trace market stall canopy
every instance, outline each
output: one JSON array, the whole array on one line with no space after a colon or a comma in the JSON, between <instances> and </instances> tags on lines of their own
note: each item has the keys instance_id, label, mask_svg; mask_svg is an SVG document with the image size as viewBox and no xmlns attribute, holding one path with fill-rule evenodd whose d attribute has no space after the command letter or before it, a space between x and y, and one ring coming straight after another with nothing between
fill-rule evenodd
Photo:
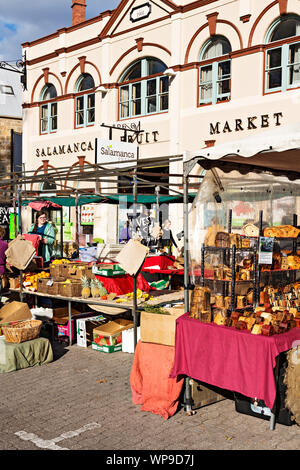
<instances>
[{"instance_id":1,"label":"market stall canopy","mask_svg":"<svg viewBox=\"0 0 300 470\"><path fill-rule=\"evenodd\" d=\"M274 129L250 136L240 140L232 141L197 151L191 151L185 152L184 159L185 163L192 160L196 160L203 168L208 169L212 167L218 167L227 172L232 171L234 168L244 175L250 171L268 171L274 174L284 174L291 179L296 179L300 177L300 124L295 124Z\"/></svg>"},{"instance_id":2,"label":"market stall canopy","mask_svg":"<svg viewBox=\"0 0 300 470\"><path fill-rule=\"evenodd\" d=\"M99 196L93 195L80 195L78 198L78 204L79 206L87 204L103 202L101 203L109 203L116 204L124 202L132 204L133 202L133 194L110 194L108 195L103 195ZM27 199L22 200L22 205L25 206L29 205L32 206L32 202L36 203L46 201L63 206L71 207L76 205L76 198L72 197L61 197L57 196L55 197L49 197L45 198L39 197L33 201L25 200ZM159 195L159 203L178 203L183 202L183 197L180 195L175 196L169 195ZM137 195L137 204L147 204L156 203L156 194L152 195ZM189 197L193 198L196 194L190 194Z\"/></svg>"}]
</instances>

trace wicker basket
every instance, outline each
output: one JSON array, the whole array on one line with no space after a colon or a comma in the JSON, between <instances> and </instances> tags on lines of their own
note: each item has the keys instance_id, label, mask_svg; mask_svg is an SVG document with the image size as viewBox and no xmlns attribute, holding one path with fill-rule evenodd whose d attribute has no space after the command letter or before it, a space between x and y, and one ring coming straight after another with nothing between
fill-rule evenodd
<instances>
[{"instance_id":1,"label":"wicker basket","mask_svg":"<svg viewBox=\"0 0 300 470\"><path fill-rule=\"evenodd\" d=\"M6 341L12 343L19 343L35 339L39 336L41 327L43 322L39 320L29 320L27 321L21 322L15 325L10 325L2 328L4 336Z\"/></svg>"}]
</instances>

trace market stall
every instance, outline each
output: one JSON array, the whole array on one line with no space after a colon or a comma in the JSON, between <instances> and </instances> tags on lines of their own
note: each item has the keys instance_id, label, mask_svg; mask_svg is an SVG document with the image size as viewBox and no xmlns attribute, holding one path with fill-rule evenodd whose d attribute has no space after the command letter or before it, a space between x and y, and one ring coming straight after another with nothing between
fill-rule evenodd
<instances>
[{"instance_id":1,"label":"market stall","mask_svg":"<svg viewBox=\"0 0 300 470\"><path fill-rule=\"evenodd\" d=\"M255 408L258 400L264 400L270 421L270 428L274 430L276 415L275 396L278 391L278 378L276 364L281 353L293 348L300 339L300 319L298 294L300 261L298 249L299 230L297 220L300 183L300 134L299 126L271 133L267 131L262 138L256 136L185 154L184 170L185 221L184 230L184 255L185 315L177 320L174 369L171 375L186 374L186 410L191 411L189 376L252 398ZM207 171L189 215L187 198L189 185L189 174L197 163ZM236 210L246 206L247 210L242 215Z\"/></svg>"}]
</instances>

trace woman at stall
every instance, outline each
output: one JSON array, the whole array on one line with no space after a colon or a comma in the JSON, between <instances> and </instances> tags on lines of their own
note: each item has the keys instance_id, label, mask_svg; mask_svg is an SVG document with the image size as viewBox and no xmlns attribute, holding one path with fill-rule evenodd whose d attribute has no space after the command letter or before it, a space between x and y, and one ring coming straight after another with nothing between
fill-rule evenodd
<instances>
[{"instance_id":1,"label":"woman at stall","mask_svg":"<svg viewBox=\"0 0 300 470\"><path fill-rule=\"evenodd\" d=\"M40 236L40 241L38 251L38 256L41 256L43 259L43 264L44 266L49 264L52 255L54 242L55 242L55 230L52 224L47 221L47 213L43 211L37 211L36 216L35 223L29 228L28 234L34 234Z\"/></svg>"}]
</instances>

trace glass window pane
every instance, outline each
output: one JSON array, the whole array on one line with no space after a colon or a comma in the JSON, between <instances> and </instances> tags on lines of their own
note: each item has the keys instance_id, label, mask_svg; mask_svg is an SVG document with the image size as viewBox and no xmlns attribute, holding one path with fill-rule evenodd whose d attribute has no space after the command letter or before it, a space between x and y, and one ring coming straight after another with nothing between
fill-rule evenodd
<instances>
[{"instance_id":1,"label":"glass window pane","mask_svg":"<svg viewBox=\"0 0 300 470\"><path fill-rule=\"evenodd\" d=\"M41 122L41 132L48 132L48 120L46 120L42 119Z\"/></svg>"},{"instance_id":2,"label":"glass window pane","mask_svg":"<svg viewBox=\"0 0 300 470\"><path fill-rule=\"evenodd\" d=\"M161 78L160 79L160 93L167 93L169 88L169 78L167 77L163 77Z\"/></svg>"},{"instance_id":3,"label":"glass window pane","mask_svg":"<svg viewBox=\"0 0 300 470\"><path fill-rule=\"evenodd\" d=\"M138 78L141 78L141 61L140 61L136 63L129 69L129 70L127 74L125 76L123 80L124 81L134 80Z\"/></svg>"},{"instance_id":4,"label":"glass window pane","mask_svg":"<svg viewBox=\"0 0 300 470\"><path fill-rule=\"evenodd\" d=\"M300 65L298 64L299 65L294 65L289 67L289 85L291 85L296 84L300 82Z\"/></svg>"},{"instance_id":5,"label":"glass window pane","mask_svg":"<svg viewBox=\"0 0 300 470\"><path fill-rule=\"evenodd\" d=\"M300 21L294 18L288 18L286 19L281 21L277 27L275 29L272 35L270 42L272 42L297 35L300 33L298 32Z\"/></svg>"},{"instance_id":6,"label":"glass window pane","mask_svg":"<svg viewBox=\"0 0 300 470\"><path fill-rule=\"evenodd\" d=\"M203 60L216 58L229 53L230 51L231 53L231 46L229 42L226 38L216 38L212 40L211 40L207 46L202 56Z\"/></svg>"},{"instance_id":7,"label":"glass window pane","mask_svg":"<svg viewBox=\"0 0 300 470\"><path fill-rule=\"evenodd\" d=\"M227 80L223 80L218 83L218 92L219 96L221 94L230 93L230 81L229 79ZM227 100L227 97L226 98Z\"/></svg>"},{"instance_id":8,"label":"glass window pane","mask_svg":"<svg viewBox=\"0 0 300 470\"><path fill-rule=\"evenodd\" d=\"M57 95L56 88L51 84L50 86L49 84L43 94L42 99L45 100L49 100L55 98Z\"/></svg>"},{"instance_id":9,"label":"glass window pane","mask_svg":"<svg viewBox=\"0 0 300 470\"><path fill-rule=\"evenodd\" d=\"M57 130L57 117L55 116L56 117L52 117L51 122L51 129L53 130Z\"/></svg>"},{"instance_id":10,"label":"glass window pane","mask_svg":"<svg viewBox=\"0 0 300 470\"><path fill-rule=\"evenodd\" d=\"M168 98L169 100L168 94L166 94L161 96L160 97L160 109L161 111L166 110L168 110Z\"/></svg>"},{"instance_id":11,"label":"glass window pane","mask_svg":"<svg viewBox=\"0 0 300 470\"><path fill-rule=\"evenodd\" d=\"M47 119L48 117L48 107L47 105L43 105L41 108L41 115L42 119Z\"/></svg>"},{"instance_id":12,"label":"glass window pane","mask_svg":"<svg viewBox=\"0 0 300 470\"><path fill-rule=\"evenodd\" d=\"M152 97L151 97L147 99L147 113L151 113L156 112L157 108L156 110L156 96Z\"/></svg>"},{"instance_id":13,"label":"glass window pane","mask_svg":"<svg viewBox=\"0 0 300 470\"><path fill-rule=\"evenodd\" d=\"M51 106L51 116L53 116L57 115L57 103L52 103Z\"/></svg>"},{"instance_id":14,"label":"glass window pane","mask_svg":"<svg viewBox=\"0 0 300 470\"><path fill-rule=\"evenodd\" d=\"M83 110L84 106L84 98L85 97L81 96L77 98L76 99L76 109L79 110Z\"/></svg>"},{"instance_id":15,"label":"glass window pane","mask_svg":"<svg viewBox=\"0 0 300 470\"><path fill-rule=\"evenodd\" d=\"M141 100L133 100L132 103L132 115L140 115L141 113Z\"/></svg>"},{"instance_id":16,"label":"glass window pane","mask_svg":"<svg viewBox=\"0 0 300 470\"><path fill-rule=\"evenodd\" d=\"M222 62L218 64L218 78L224 78L230 76L231 62L232 61L225 61L227 62Z\"/></svg>"},{"instance_id":17,"label":"glass window pane","mask_svg":"<svg viewBox=\"0 0 300 470\"><path fill-rule=\"evenodd\" d=\"M166 69L167 68L165 64L162 62L158 60L154 59L148 59L147 62L147 75L152 75L164 72Z\"/></svg>"},{"instance_id":18,"label":"glass window pane","mask_svg":"<svg viewBox=\"0 0 300 470\"><path fill-rule=\"evenodd\" d=\"M147 81L147 96L155 95L156 93L156 79L152 79Z\"/></svg>"},{"instance_id":19,"label":"glass window pane","mask_svg":"<svg viewBox=\"0 0 300 470\"><path fill-rule=\"evenodd\" d=\"M276 70L269 71L267 75L267 88L269 88L269 89L281 87L282 81L282 70L280 69L274 69Z\"/></svg>"},{"instance_id":20,"label":"glass window pane","mask_svg":"<svg viewBox=\"0 0 300 470\"><path fill-rule=\"evenodd\" d=\"M211 83L209 84L208 84L200 86L200 101L211 101L212 97L212 83Z\"/></svg>"},{"instance_id":21,"label":"glass window pane","mask_svg":"<svg viewBox=\"0 0 300 470\"><path fill-rule=\"evenodd\" d=\"M200 79L201 83L210 82L212 79L212 67L210 64L209 66L203 67L201 67L200 72Z\"/></svg>"},{"instance_id":22,"label":"glass window pane","mask_svg":"<svg viewBox=\"0 0 300 470\"><path fill-rule=\"evenodd\" d=\"M141 84L139 83L137 84L133 84L132 87L132 97L133 99L140 98L141 96Z\"/></svg>"},{"instance_id":23,"label":"glass window pane","mask_svg":"<svg viewBox=\"0 0 300 470\"><path fill-rule=\"evenodd\" d=\"M95 106L95 95L93 94L89 95L88 94L87 101L87 107L90 108Z\"/></svg>"},{"instance_id":24,"label":"glass window pane","mask_svg":"<svg viewBox=\"0 0 300 470\"><path fill-rule=\"evenodd\" d=\"M95 119L95 112L94 108L87 110L87 123L94 123Z\"/></svg>"},{"instance_id":25,"label":"glass window pane","mask_svg":"<svg viewBox=\"0 0 300 470\"><path fill-rule=\"evenodd\" d=\"M88 74L84 76L83 77L80 82L78 87L78 91L82 91L87 90L93 88L94 88L94 80L92 76Z\"/></svg>"},{"instance_id":26,"label":"glass window pane","mask_svg":"<svg viewBox=\"0 0 300 470\"><path fill-rule=\"evenodd\" d=\"M122 103L121 106L121 118L124 118L129 117L129 104L128 102L126 103Z\"/></svg>"},{"instance_id":27,"label":"glass window pane","mask_svg":"<svg viewBox=\"0 0 300 470\"><path fill-rule=\"evenodd\" d=\"M121 102L128 101L129 99L129 86L123 86L125 87L121 87L120 92L120 100Z\"/></svg>"},{"instance_id":28,"label":"glass window pane","mask_svg":"<svg viewBox=\"0 0 300 470\"><path fill-rule=\"evenodd\" d=\"M279 49L273 49L267 52L267 65L269 69L271 68L280 67L281 65L281 60L282 52L281 48L277 48Z\"/></svg>"},{"instance_id":29,"label":"glass window pane","mask_svg":"<svg viewBox=\"0 0 300 470\"><path fill-rule=\"evenodd\" d=\"M79 126L83 125L84 123L84 116L83 111L78 111L76 114L76 125Z\"/></svg>"}]
</instances>

